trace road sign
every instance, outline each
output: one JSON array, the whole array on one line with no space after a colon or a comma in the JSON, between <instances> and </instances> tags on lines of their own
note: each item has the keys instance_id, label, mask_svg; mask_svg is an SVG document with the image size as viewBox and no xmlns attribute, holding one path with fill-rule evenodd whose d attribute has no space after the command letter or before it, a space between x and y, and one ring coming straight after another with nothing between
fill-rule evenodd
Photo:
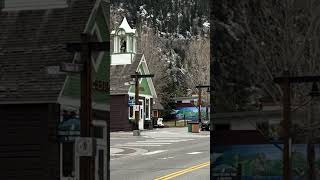
<instances>
[{"instance_id":1,"label":"road sign","mask_svg":"<svg viewBox=\"0 0 320 180\"><path fill-rule=\"evenodd\" d=\"M129 99L128 104L130 106L136 105L135 104L135 100L133 99Z\"/></svg>"},{"instance_id":2,"label":"road sign","mask_svg":"<svg viewBox=\"0 0 320 180\"><path fill-rule=\"evenodd\" d=\"M62 72L75 73L80 73L83 69L83 65L81 64L67 63L63 63L60 65L60 69Z\"/></svg>"},{"instance_id":3,"label":"road sign","mask_svg":"<svg viewBox=\"0 0 320 180\"><path fill-rule=\"evenodd\" d=\"M96 143L95 142L93 138L87 137L77 137L75 143L75 147L76 155L80 157L81 156L87 156L91 157L94 156Z\"/></svg>"}]
</instances>

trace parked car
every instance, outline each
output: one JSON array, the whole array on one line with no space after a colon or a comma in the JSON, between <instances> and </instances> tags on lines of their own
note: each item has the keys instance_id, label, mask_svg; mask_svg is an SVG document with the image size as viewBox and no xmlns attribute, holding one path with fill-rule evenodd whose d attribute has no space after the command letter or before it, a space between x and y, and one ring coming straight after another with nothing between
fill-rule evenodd
<instances>
[{"instance_id":1,"label":"parked car","mask_svg":"<svg viewBox=\"0 0 320 180\"><path fill-rule=\"evenodd\" d=\"M202 120L201 126L201 130L204 131L205 130L210 131L210 121L206 120L204 120L203 122Z\"/></svg>"}]
</instances>

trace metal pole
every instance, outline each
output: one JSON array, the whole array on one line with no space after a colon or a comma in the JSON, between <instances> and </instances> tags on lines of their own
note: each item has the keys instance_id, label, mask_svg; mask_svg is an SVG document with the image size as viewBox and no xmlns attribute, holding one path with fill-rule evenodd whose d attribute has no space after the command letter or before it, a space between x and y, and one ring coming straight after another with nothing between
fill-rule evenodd
<instances>
[{"instance_id":1,"label":"metal pole","mask_svg":"<svg viewBox=\"0 0 320 180\"><path fill-rule=\"evenodd\" d=\"M140 107L139 104L139 79L138 74L140 73L136 72L135 75L136 73L135 82L135 104L136 106ZM139 118L140 108L137 110L139 111L135 111L135 119L134 130L139 130Z\"/></svg>"},{"instance_id":2,"label":"metal pole","mask_svg":"<svg viewBox=\"0 0 320 180\"><path fill-rule=\"evenodd\" d=\"M92 87L91 68L91 57L90 50L88 46L89 39L88 35L83 33L81 36L82 44L81 59L84 64L84 69L82 73L81 74L81 97L80 118L81 122L80 126L81 126L80 136L83 137L91 137L91 133L90 129L91 125L91 91ZM92 158L90 157L80 157L80 180L93 180L94 174Z\"/></svg>"},{"instance_id":3,"label":"metal pole","mask_svg":"<svg viewBox=\"0 0 320 180\"><path fill-rule=\"evenodd\" d=\"M290 84L289 79L287 79L282 83L283 95L283 122L282 127L284 134L283 139L284 137L284 142L283 159L284 167L283 165L283 170L284 180L291 180L291 164L290 135L291 122L290 117L290 108L291 110L290 103ZM289 77L289 72L287 71L283 74L288 77Z\"/></svg>"}]
</instances>

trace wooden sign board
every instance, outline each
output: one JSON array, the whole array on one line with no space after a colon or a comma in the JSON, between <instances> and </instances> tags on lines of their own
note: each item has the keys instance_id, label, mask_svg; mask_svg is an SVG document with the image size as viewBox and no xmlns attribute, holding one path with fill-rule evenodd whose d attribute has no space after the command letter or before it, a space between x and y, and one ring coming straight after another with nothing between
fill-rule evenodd
<instances>
[{"instance_id":1,"label":"wooden sign board","mask_svg":"<svg viewBox=\"0 0 320 180\"><path fill-rule=\"evenodd\" d=\"M83 71L83 66L82 64L66 63L61 63L60 68L60 69L62 72L73 73L81 73L79 72Z\"/></svg>"}]
</instances>

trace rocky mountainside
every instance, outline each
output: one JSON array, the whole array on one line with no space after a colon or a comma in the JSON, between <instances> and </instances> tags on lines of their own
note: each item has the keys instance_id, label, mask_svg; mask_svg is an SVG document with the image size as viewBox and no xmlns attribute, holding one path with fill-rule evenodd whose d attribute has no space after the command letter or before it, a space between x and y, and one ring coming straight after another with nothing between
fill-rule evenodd
<instances>
[{"instance_id":1,"label":"rocky mountainside","mask_svg":"<svg viewBox=\"0 0 320 180\"><path fill-rule=\"evenodd\" d=\"M210 47L209 32L210 34L209 11L209 0L174 0L170 1L164 0L111 0L111 28L113 29L118 26L121 22L124 16L128 19L129 24L138 31L139 35L138 40L138 50L145 55L147 61L151 72L155 74L154 80L159 99L168 111L173 108L172 98L181 96L185 96L193 92L196 93L195 87L196 85L209 83Z\"/></svg>"}]
</instances>

